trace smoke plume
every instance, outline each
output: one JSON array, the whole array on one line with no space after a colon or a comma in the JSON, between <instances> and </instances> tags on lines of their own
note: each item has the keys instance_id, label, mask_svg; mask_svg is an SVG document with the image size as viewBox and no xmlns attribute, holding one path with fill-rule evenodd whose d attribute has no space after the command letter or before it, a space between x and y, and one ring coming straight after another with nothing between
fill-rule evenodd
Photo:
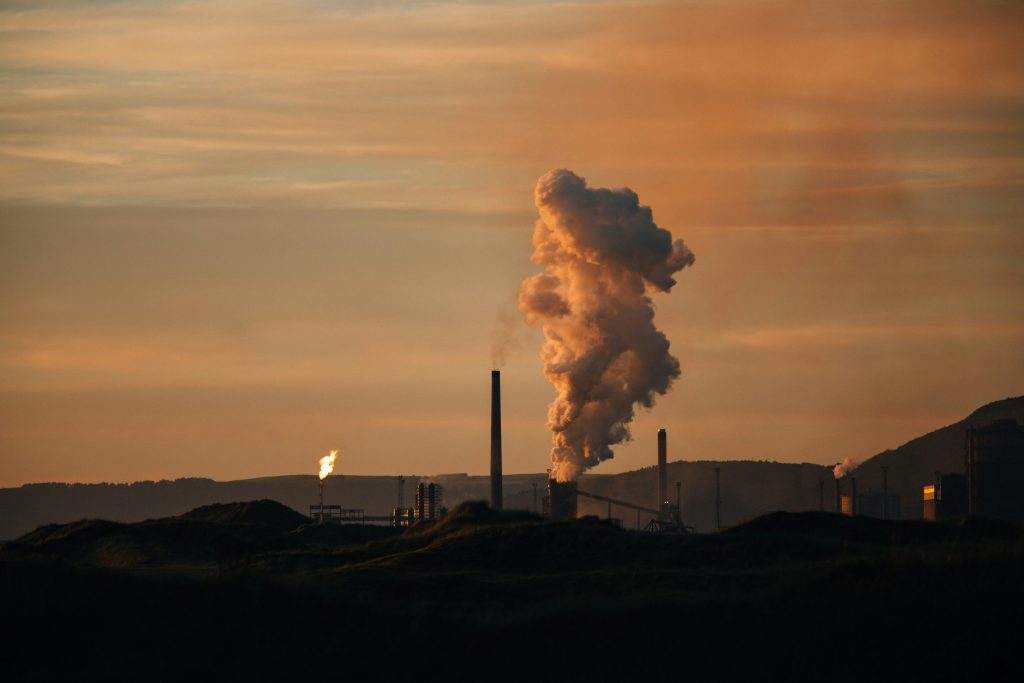
<instances>
[{"instance_id":1,"label":"smoke plume","mask_svg":"<svg viewBox=\"0 0 1024 683\"><path fill-rule=\"evenodd\" d=\"M518 355L521 349L521 341L518 333L521 320L510 305L507 309L503 307L499 312L492 333L491 362L494 369L504 367L509 356Z\"/></svg>"},{"instance_id":2,"label":"smoke plume","mask_svg":"<svg viewBox=\"0 0 1024 683\"><path fill-rule=\"evenodd\" d=\"M836 464L833 470L834 479L839 479L852 472L858 467L859 463L848 457L840 463Z\"/></svg>"},{"instance_id":3,"label":"smoke plume","mask_svg":"<svg viewBox=\"0 0 1024 683\"><path fill-rule=\"evenodd\" d=\"M650 408L657 394L664 394L681 371L678 360L669 353L669 340L655 327L653 303L648 292L669 292L676 282L672 275L694 262L694 255L681 240L673 241L670 232L654 224L651 208L639 205L637 194L628 189L588 188L583 178L560 168L548 172L537 181L534 199L540 215L534 230L532 260L546 270L522 281L518 306L530 325L541 327L546 338L541 350L545 374L555 387L558 395L549 408L548 426L552 433L552 475L559 481L576 480L585 469L613 456L611 446L629 439L635 404Z\"/></svg>"}]
</instances>

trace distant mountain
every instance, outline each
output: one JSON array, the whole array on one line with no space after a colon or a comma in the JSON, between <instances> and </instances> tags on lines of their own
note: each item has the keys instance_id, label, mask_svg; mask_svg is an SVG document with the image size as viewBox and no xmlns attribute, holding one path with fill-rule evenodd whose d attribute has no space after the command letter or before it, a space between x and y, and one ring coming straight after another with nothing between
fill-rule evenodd
<instances>
[{"instance_id":1,"label":"distant mountain","mask_svg":"<svg viewBox=\"0 0 1024 683\"><path fill-rule=\"evenodd\" d=\"M45 524L64 523L82 519L102 519L124 523L182 514L198 506L264 499L275 500L304 515L318 499L316 475L294 475L221 482L198 478L127 484L30 484L17 488L0 489L0 539L12 539ZM669 496L676 500L676 482L680 482L683 521L702 532L715 529L715 468L719 468L720 512L721 526L730 527L771 511L801 511L834 509L835 493L830 466L759 461L678 461L669 463ZM921 517L921 487L933 480L934 472L963 472L965 428L1010 417L1024 423L1024 396L989 403L962 420L870 458L856 470L859 494L882 492L882 466L888 466L889 490L902 496L902 517ZM398 500L398 477L352 475L332 475L326 483L326 502L365 510L368 515L388 515ZM652 509L657 506L653 452L650 467L619 474L587 474L580 481L580 489ZM406 477L403 504L408 507L414 504L416 485L422 481L439 482L444 488L444 501L448 508L466 500L488 500L489 478L464 474ZM544 473L504 476L504 502L507 509L538 510L547 485ZM645 525L651 516L614 504L610 514L628 528ZM579 513L606 517L609 512L607 504L581 497Z\"/></svg>"},{"instance_id":2,"label":"distant mountain","mask_svg":"<svg viewBox=\"0 0 1024 683\"><path fill-rule=\"evenodd\" d=\"M1014 419L1024 424L1024 396L1003 399L984 405L962 420L914 439L893 450L887 450L868 459L853 472L858 481L858 494L881 492L883 487L883 467L888 467L888 490L902 497L901 509L903 518L913 519L922 517L922 486L934 482L935 473L963 473L965 469L965 441L967 427L986 425L1000 419Z\"/></svg>"},{"instance_id":3,"label":"distant mountain","mask_svg":"<svg viewBox=\"0 0 1024 683\"><path fill-rule=\"evenodd\" d=\"M669 500L675 502L677 498L676 482L680 483L681 513L684 523L704 533L716 529L716 481L715 468L719 468L720 518L722 527L729 527L767 513L782 510L794 512L819 510L821 482L832 482L831 468L812 463L782 463L770 461L677 461L668 463ZM651 509L657 509L656 466L614 475L584 477L578 486L581 490L613 498ZM611 505L611 517L620 519L624 527L646 526L652 515L616 505ZM579 514L608 515L608 503L579 497ZM826 483L824 505L826 511L834 509L834 490Z\"/></svg>"},{"instance_id":4,"label":"distant mountain","mask_svg":"<svg viewBox=\"0 0 1024 683\"><path fill-rule=\"evenodd\" d=\"M304 515L308 514L310 505L318 502L318 479L316 475L291 475L220 482L203 478L135 482L131 484L85 484L47 483L29 484L16 488L0 489L0 540L12 539L45 524L66 523L82 519L101 519L125 523L153 518L179 515L200 506L264 499L275 500ZM391 476L355 476L340 474L327 478L324 502L352 509L363 509L367 515L388 515L398 502L398 478ZM414 506L416 485L422 481L438 482L444 487L444 503L449 507L465 500L483 500L488 498L488 477L461 474L446 474L429 477L405 476L403 503L406 507ZM532 475L508 475L504 478L506 494L521 500L524 508L529 509L532 504L532 483L538 483L538 496L543 495L544 474Z\"/></svg>"}]
</instances>

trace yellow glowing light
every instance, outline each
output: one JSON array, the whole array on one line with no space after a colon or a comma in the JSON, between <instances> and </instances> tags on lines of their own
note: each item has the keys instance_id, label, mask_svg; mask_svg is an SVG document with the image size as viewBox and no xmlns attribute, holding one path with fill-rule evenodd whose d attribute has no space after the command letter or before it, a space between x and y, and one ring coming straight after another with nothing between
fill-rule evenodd
<instances>
[{"instance_id":1,"label":"yellow glowing light","mask_svg":"<svg viewBox=\"0 0 1024 683\"><path fill-rule=\"evenodd\" d=\"M333 472L335 461L338 450L332 450L329 455L325 456L319 460L320 468L319 477L322 481L324 479Z\"/></svg>"}]
</instances>

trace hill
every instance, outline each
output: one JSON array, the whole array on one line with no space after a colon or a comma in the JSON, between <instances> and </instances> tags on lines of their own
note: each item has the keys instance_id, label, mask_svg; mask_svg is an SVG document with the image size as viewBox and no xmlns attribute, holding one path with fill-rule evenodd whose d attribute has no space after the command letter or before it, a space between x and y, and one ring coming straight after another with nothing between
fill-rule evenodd
<instances>
[{"instance_id":1,"label":"hill","mask_svg":"<svg viewBox=\"0 0 1024 683\"><path fill-rule=\"evenodd\" d=\"M914 439L895 449L885 451L866 460L855 471L859 493L878 493L882 491L883 467L888 467L888 486L890 492L899 493L902 499L902 516L907 519L920 518L922 514L922 486L934 482L935 472L952 473L963 473L965 469L965 440L967 427L986 425L1000 419L1014 419L1024 424L1024 395L993 402L979 408L962 420Z\"/></svg>"},{"instance_id":2,"label":"hill","mask_svg":"<svg viewBox=\"0 0 1024 683\"><path fill-rule=\"evenodd\" d=\"M304 515L317 500L317 476L292 475L221 482L198 478L127 484L85 484L41 483L0 490L0 540L14 538L44 524L65 523L86 517L126 522L180 514L198 506L258 499L273 499ZM681 483L682 514L685 521L700 531L715 530L715 468L719 468L722 526L731 526L772 511L808 511L820 509L821 482L825 482L824 509L834 508L831 467L808 463L782 463L766 461L675 461L669 463L670 496L675 500L677 481ZM921 517L921 487L931 482L935 471L962 472L965 428L1009 417L1024 423L1024 396L989 403L959 421L866 460L857 471L859 493L874 493L882 491L882 466L889 466L889 491L901 494L903 518ZM396 477L338 475L332 475L327 486L327 502L364 510L371 515L388 515L397 502L398 482ZM656 507L655 474L653 466L615 475L586 474L579 485L583 490L648 507ZM445 504L451 507L463 501L488 499L489 478L464 474L444 474L435 476L407 475L404 490L404 505L412 505L416 484L432 480L443 485ZM537 511L547 482L544 473L504 476L505 507ZM614 505L610 514L627 527L644 526L650 517ZM608 516L607 505L581 497L580 513Z\"/></svg>"}]
</instances>

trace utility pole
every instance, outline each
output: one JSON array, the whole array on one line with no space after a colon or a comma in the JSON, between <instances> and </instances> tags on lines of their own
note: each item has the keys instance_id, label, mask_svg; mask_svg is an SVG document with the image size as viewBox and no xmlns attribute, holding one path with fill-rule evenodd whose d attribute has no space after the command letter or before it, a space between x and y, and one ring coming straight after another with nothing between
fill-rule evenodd
<instances>
[{"instance_id":1,"label":"utility pole","mask_svg":"<svg viewBox=\"0 0 1024 683\"><path fill-rule=\"evenodd\" d=\"M720 501L720 467L715 467L715 521L716 531L721 530Z\"/></svg>"},{"instance_id":2,"label":"utility pole","mask_svg":"<svg viewBox=\"0 0 1024 683\"><path fill-rule=\"evenodd\" d=\"M882 469L883 475L883 519L887 520L889 515L888 510L889 506L887 477L888 473L888 467L884 465Z\"/></svg>"}]
</instances>

